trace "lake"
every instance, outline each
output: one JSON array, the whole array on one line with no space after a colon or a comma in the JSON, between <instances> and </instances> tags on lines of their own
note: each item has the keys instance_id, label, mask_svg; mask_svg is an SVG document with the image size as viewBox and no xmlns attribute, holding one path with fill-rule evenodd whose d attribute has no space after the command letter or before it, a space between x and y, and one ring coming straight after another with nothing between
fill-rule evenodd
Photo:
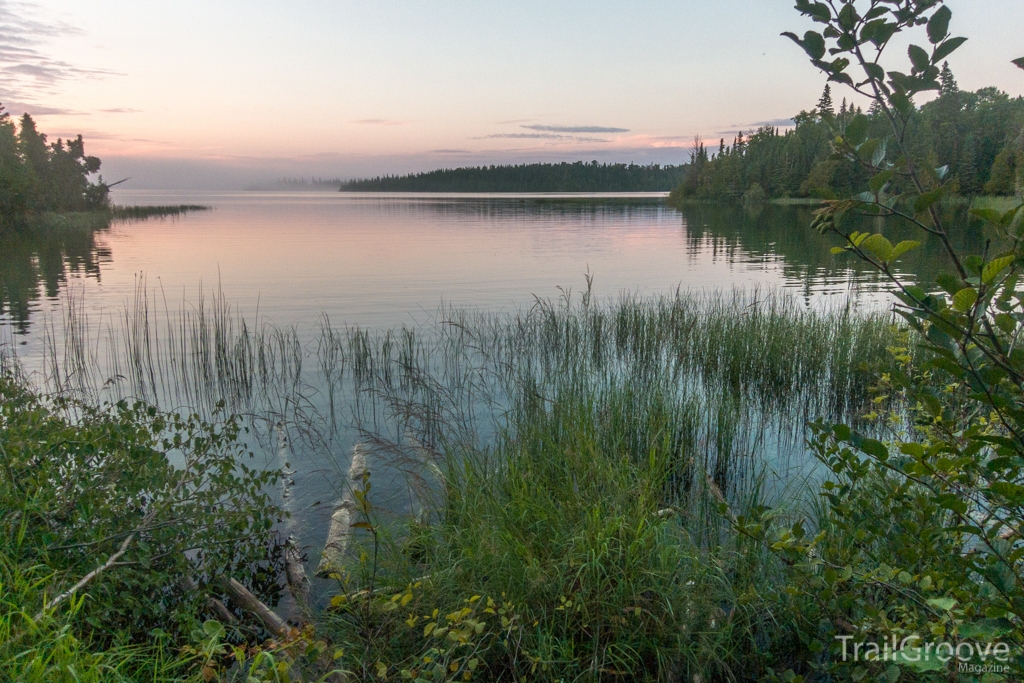
<instances>
[{"instance_id":1,"label":"lake","mask_svg":"<svg viewBox=\"0 0 1024 683\"><path fill-rule=\"evenodd\" d=\"M465 373L489 351L453 338L473 313L517 313L549 300L554 307L581 302L590 276L593 302L685 292L744 291L744 296L788 296L792 305L809 309L880 308L887 299L875 273L829 251L835 240L810 231L811 208L768 206L757 212L706 206L672 209L657 195L418 195L315 193L156 193L117 191L115 203L146 205L202 204L212 208L172 218L116 223L102 230L52 229L0 234L0 320L8 348L14 348L26 367L56 384L94 398L140 397L169 409L193 408L209 412L218 399L249 418L257 436L251 443L267 465L294 470L295 489L286 496L313 557L318 553L331 503L343 481L352 447L372 433L401 442L406 425L390 418L404 407L394 400L403 391L422 401L422 387L410 389L410 367L429 370L465 415L502 410L501 386L487 395L468 393ZM685 382L688 404L701 405L705 445L725 414L739 436L727 447L776 461L801 456L804 409L793 408L788 441L765 427L784 418L704 400L701 383ZM406 510L400 472L377 470L390 509ZM937 258L934 245L927 245L898 267L909 277ZM482 439L495 428L480 419ZM498 347L507 336L488 336Z\"/></svg>"},{"instance_id":2,"label":"lake","mask_svg":"<svg viewBox=\"0 0 1024 683\"><path fill-rule=\"evenodd\" d=\"M736 210L700 211L686 215L661 204L660 196L539 196L371 195L333 193L156 193L119 191L113 201L123 204L203 204L214 208L180 217L118 224L97 233L50 237L35 244L5 244L0 281L2 322L15 325L30 343L33 318L60 305L60 293L69 289L84 298L90 310L117 310L133 297L141 278L173 299L191 299L218 287L249 316L258 312L280 325L309 324L325 313L335 322L374 328L426 321L442 302L490 310L530 305L535 297L559 297L563 288L580 289L589 270L597 297L623 292L650 293L684 289L782 287L820 297L844 296L852 290L875 289L876 279L868 270L852 270L829 255L832 239L810 234L808 209L769 207L757 218Z\"/></svg>"}]
</instances>

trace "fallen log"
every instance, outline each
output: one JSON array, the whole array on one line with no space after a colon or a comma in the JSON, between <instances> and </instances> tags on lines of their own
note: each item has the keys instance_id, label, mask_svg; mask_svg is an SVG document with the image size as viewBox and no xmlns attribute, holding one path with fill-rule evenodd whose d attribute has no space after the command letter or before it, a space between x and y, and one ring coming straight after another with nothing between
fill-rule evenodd
<instances>
[{"instance_id":1,"label":"fallen log","mask_svg":"<svg viewBox=\"0 0 1024 683\"><path fill-rule=\"evenodd\" d=\"M287 637L292 630L287 623L240 583L235 579L224 577L219 582L220 586L237 605L257 618L269 632L278 637Z\"/></svg>"},{"instance_id":2,"label":"fallen log","mask_svg":"<svg viewBox=\"0 0 1024 683\"><path fill-rule=\"evenodd\" d=\"M353 449L352 461L349 469L348 480L332 515L327 539L317 571L317 576L325 576L343 571L344 559L351 541L353 517L357 509L353 491L361 486L365 476L369 473L365 447L361 444L356 444Z\"/></svg>"}]
</instances>

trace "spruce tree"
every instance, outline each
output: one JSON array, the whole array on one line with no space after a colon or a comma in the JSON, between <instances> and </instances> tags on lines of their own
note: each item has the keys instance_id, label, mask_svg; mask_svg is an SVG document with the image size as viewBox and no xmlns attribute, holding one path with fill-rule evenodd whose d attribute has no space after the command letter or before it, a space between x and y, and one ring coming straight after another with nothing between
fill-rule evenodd
<instances>
[{"instance_id":1,"label":"spruce tree","mask_svg":"<svg viewBox=\"0 0 1024 683\"><path fill-rule=\"evenodd\" d=\"M959 92L959 88L948 62L944 62L940 76L940 96L952 95Z\"/></svg>"},{"instance_id":2,"label":"spruce tree","mask_svg":"<svg viewBox=\"0 0 1024 683\"><path fill-rule=\"evenodd\" d=\"M834 116L835 114L830 85L826 84L823 92L817 106L817 109L820 115L825 115Z\"/></svg>"}]
</instances>

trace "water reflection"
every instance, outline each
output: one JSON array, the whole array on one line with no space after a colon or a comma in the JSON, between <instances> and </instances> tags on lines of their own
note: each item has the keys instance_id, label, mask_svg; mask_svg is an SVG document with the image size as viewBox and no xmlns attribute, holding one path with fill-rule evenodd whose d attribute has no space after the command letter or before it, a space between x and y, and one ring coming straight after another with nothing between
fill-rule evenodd
<instances>
[{"instance_id":1,"label":"water reflection","mask_svg":"<svg viewBox=\"0 0 1024 683\"><path fill-rule=\"evenodd\" d=\"M810 231L812 207L768 206L754 213L738 207L695 205L676 211L657 197L475 197L375 195L319 196L251 193L172 198L176 202L211 204L217 209L174 221L137 223L122 228L48 225L0 231L0 320L9 322L20 335L29 333L31 319L73 279L93 284L83 293L90 308L118 309L130 298L139 272L187 294L203 283L222 282L228 297L258 309L280 325L314 321L325 312L335 321L384 328L408 320L409 311L432 310L442 301L488 310L531 303L533 295L550 296L559 285L581 285L580 272L595 272L601 297L624 291L664 292L670 289L723 289L761 285L798 291L807 298L865 296L887 288L876 272L853 257L830 254L837 239ZM930 281L949 265L938 241L931 239L895 266L903 278ZM971 254L984 251L986 235L968 216L965 205L948 209L955 245ZM906 226L864 219L850 228L884 232L894 241L919 235ZM140 203L168 203L169 196L139 196Z\"/></svg>"},{"instance_id":2,"label":"water reflection","mask_svg":"<svg viewBox=\"0 0 1024 683\"><path fill-rule=\"evenodd\" d=\"M41 297L57 298L71 273L100 281L101 265L111 261L111 251L101 240L106 228L98 229L94 226L80 226L37 225L2 229L0 235L0 316L7 319L20 334L28 331L30 318L38 308Z\"/></svg>"},{"instance_id":3,"label":"water reflection","mask_svg":"<svg viewBox=\"0 0 1024 683\"><path fill-rule=\"evenodd\" d=\"M821 235L810 228L814 215L814 207L768 205L754 212L738 207L706 205L690 205L681 210L691 253L697 253L702 249L711 249L729 263L736 260L761 261L781 271L788 286L802 290L805 296L885 291L888 284L873 267L848 254L834 255L830 250L841 243L835 235ZM895 264L894 270L903 280L933 283L937 274L951 270L951 263L940 241L933 237L922 238L922 232L901 219L889 220L849 216L842 227L846 230L883 233L894 243L906 239L922 241L921 247L908 253ZM970 216L966 204L946 207L943 218L950 229L951 243L963 253L982 253L992 235L987 234L981 221Z\"/></svg>"}]
</instances>

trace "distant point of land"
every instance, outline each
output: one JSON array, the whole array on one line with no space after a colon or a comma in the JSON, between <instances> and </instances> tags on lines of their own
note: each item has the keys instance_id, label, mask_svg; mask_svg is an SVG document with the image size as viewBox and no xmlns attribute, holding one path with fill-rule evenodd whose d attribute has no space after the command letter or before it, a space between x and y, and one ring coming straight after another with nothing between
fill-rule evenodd
<instances>
[{"instance_id":1,"label":"distant point of land","mask_svg":"<svg viewBox=\"0 0 1024 683\"><path fill-rule=\"evenodd\" d=\"M342 183L339 189L343 192L447 192L470 193L568 193L601 192L667 192L680 185L686 173L687 165L672 165L600 164L595 161L589 163L571 162L489 166L442 169L421 173L398 176L380 176L370 179L353 180Z\"/></svg>"}]
</instances>

